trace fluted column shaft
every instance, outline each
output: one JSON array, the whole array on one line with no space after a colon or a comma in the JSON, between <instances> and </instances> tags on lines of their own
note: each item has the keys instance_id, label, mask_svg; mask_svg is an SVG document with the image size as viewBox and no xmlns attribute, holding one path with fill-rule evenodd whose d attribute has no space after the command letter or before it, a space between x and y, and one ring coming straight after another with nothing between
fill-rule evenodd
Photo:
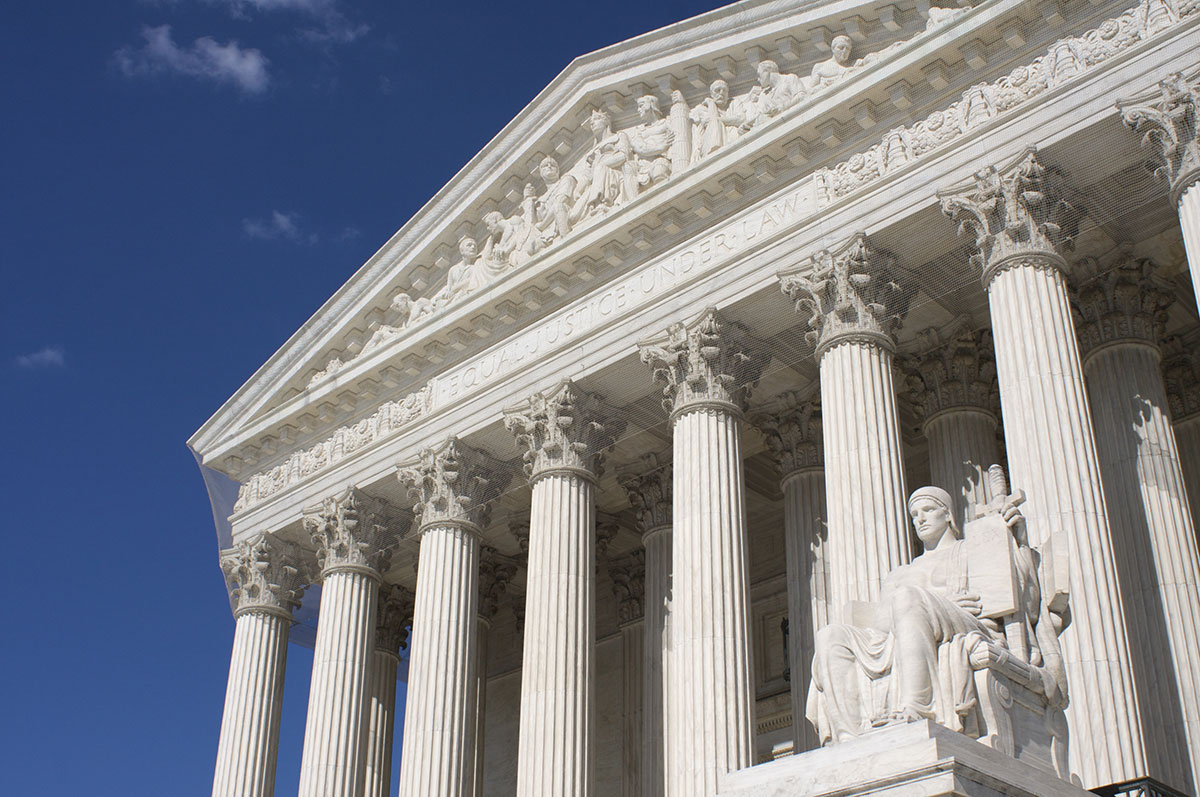
<instances>
[{"instance_id":1,"label":"fluted column shaft","mask_svg":"<svg viewBox=\"0 0 1200 797\"><path fill-rule=\"evenodd\" d=\"M378 574L362 566L325 571L321 592L321 603L314 657L301 768L299 794L303 797L358 797L365 771L364 714L366 703L366 680L374 650L375 624L379 590Z\"/></svg>"},{"instance_id":2,"label":"fluted column shaft","mask_svg":"<svg viewBox=\"0 0 1200 797\"><path fill-rule=\"evenodd\" d=\"M578 797L591 794L593 767L591 744L594 722L595 597L595 528L594 483L591 477L571 470L548 470L535 476L532 493L523 659L517 794L521 797Z\"/></svg>"},{"instance_id":3,"label":"fluted column shaft","mask_svg":"<svg viewBox=\"0 0 1200 797\"><path fill-rule=\"evenodd\" d=\"M933 484L947 490L956 502L956 519L961 529L972 516L971 507L987 504L986 485L987 469L993 464L999 464L999 449L997 441L997 422L995 416L986 410L961 407L943 411L929 418L924 425L924 433L928 441L931 480Z\"/></svg>"},{"instance_id":4,"label":"fluted column shaft","mask_svg":"<svg viewBox=\"0 0 1200 797\"><path fill-rule=\"evenodd\" d=\"M623 734L622 783L621 794L627 797L638 797L642 796L643 768L643 706L645 683L644 669L645 655L645 625L642 618L621 626L622 652L622 702Z\"/></svg>"},{"instance_id":5,"label":"fluted column shaft","mask_svg":"<svg viewBox=\"0 0 1200 797\"><path fill-rule=\"evenodd\" d=\"M1200 534L1200 415L1195 415L1174 423L1174 430L1181 467L1192 520L1193 528ZM1200 536L1197 536L1197 541L1200 545Z\"/></svg>"},{"instance_id":6,"label":"fluted column shaft","mask_svg":"<svg viewBox=\"0 0 1200 797\"><path fill-rule=\"evenodd\" d=\"M810 685L815 633L829 622L826 562L822 543L824 519L826 515L826 488L824 471L818 467L792 472L783 479L785 552L788 577L789 657L791 672L791 701L796 753L818 748L819 744L815 728L805 719L808 690Z\"/></svg>"},{"instance_id":7,"label":"fluted column shaft","mask_svg":"<svg viewBox=\"0 0 1200 797\"><path fill-rule=\"evenodd\" d=\"M892 368L892 353L880 343L850 338L833 344L821 356L820 373L828 521L831 621L840 619L848 600L873 601L878 597L883 579L891 570L912 560L912 543L908 529L905 489Z\"/></svg>"},{"instance_id":8,"label":"fluted column shaft","mask_svg":"<svg viewBox=\"0 0 1200 797\"><path fill-rule=\"evenodd\" d=\"M419 567L415 599L399 794L403 797L461 797L473 774L475 756L469 745L475 719L475 702L477 651L478 576L480 548L476 528L466 523L443 522L424 527L421 534Z\"/></svg>"},{"instance_id":9,"label":"fluted column shaft","mask_svg":"<svg viewBox=\"0 0 1200 797\"><path fill-rule=\"evenodd\" d=\"M1200 637L1200 561L1174 435L1166 413L1167 402L1157 346L1131 339L1100 347L1089 354L1085 367L1099 458L1111 522L1142 713L1149 774L1184 791L1197 790L1195 773L1200 766Z\"/></svg>"},{"instance_id":10,"label":"fluted column shaft","mask_svg":"<svg viewBox=\"0 0 1200 797\"><path fill-rule=\"evenodd\" d=\"M470 747L474 752L472 784L467 793L482 797L485 780L484 762L485 744L485 733L488 649L491 625L490 620L481 615L477 619L477 650L475 712Z\"/></svg>"},{"instance_id":11,"label":"fluted column shaft","mask_svg":"<svg viewBox=\"0 0 1200 797\"><path fill-rule=\"evenodd\" d=\"M1197 302L1200 303L1200 182L1193 182L1180 196L1178 206L1179 218L1186 251L1189 269Z\"/></svg>"},{"instance_id":12,"label":"fluted column shaft","mask_svg":"<svg viewBox=\"0 0 1200 797\"><path fill-rule=\"evenodd\" d=\"M746 551L746 516L742 462L740 414L727 406L698 404L678 411L674 421L673 573L671 684L668 697L677 706L672 715L681 719L670 727L670 794L679 797L710 797L715 794L719 775L752 765L754 714L749 633L748 578Z\"/></svg>"},{"instance_id":13,"label":"fluted column shaft","mask_svg":"<svg viewBox=\"0 0 1200 797\"><path fill-rule=\"evenodd\" d=\"M381 649L377 646L373 654L367 686L368 699L365 766L363 796L368 797L388 797L391 789L392 750L394 735L397 670L399 658L395 652Z\"/></svg>"},{"instance_id":14,"label":"fluted column shaft","mask_svg":"<svg viewBox=\"0 0 1200 797\"><path fill-rule=\"evenodd\" d=\"M1027 256L996 266L988 290L1005 435L1012 483L1029 489L1029 500L1022 509L1043 556L1043 585L1057 609L1069 583L1072 624L1061 636L1070 688L1071 769L1081 775L1085 788L1132 779L1144 773L1141 735L1112 545L1078 351L1059 259L1051 256Z\"/></svg>"},{"instance_id":15,"label":"fluted column shaft","mask_svg":"<svg viewBox=\"0 0 1200 797\"><path fill-rule=\"evenodd\" d=\"M642 763L642 797L662 797L666 792L666 740L670 738L666 694L670 679L667 674L669 647L667 635L672 588L672 530L670 526L660 526L643 534L645 557L644 638L642 732L643 748Z\"/></svg>"},{"instance_id":16,"label":"fluted column shaft","mask_svg":"<svg viewBox=\"0 0 1200 797\"><path fill-rule=\"evenodd\" d=\"M272 797L274 786L288 638L291 621L289 613L260 609L243 611L237 616L213 787L213 797Z\"/></svg>"}]
</instances>

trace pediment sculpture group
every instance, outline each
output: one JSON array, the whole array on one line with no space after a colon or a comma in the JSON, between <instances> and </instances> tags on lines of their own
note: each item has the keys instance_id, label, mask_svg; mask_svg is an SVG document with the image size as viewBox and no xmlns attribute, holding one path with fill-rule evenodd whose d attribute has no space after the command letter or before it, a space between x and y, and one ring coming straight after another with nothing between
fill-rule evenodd
<instances>
[{"instance_id":1,"label":"pediment sculpture group","mask_svg":"<svg viewBox=\"0 0 1200 797\"><path fill-rule=\"evenodd\" d=\"M914 491L907 507L924 553L888 573L875 602L850 602L839 621L818 630L806 713L824 745L842 743L882 727L926 719L980 740L1013 756L1021 748L1041 750L1043 765L1065 775L1067 682L1058 636L1070 620L1067 610L1053 611L1041 591L1039 553L1030 546L1020 507L1024 494L1008 495L1002 471L994 465L989 473L991 502L960 530L955 522L954 502L947 492L931 485Z\"/></svg>"}]
</instances>

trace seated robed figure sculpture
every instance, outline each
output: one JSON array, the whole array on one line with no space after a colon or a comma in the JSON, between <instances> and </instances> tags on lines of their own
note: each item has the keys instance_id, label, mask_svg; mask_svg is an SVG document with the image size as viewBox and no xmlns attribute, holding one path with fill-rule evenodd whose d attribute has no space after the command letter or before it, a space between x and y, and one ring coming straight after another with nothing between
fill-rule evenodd
<instances>
[{"instance_id":1,"label":"seated robed figure sculpture","mask_svg":"<svg viewBox=\"0 0 1200 797\"><path fill-rule=\"evenodd\" d=\"M911 494L907 508L925 550L910 563L896 568L886 576L877 602L850 602L841 621L817 631L807 714L824 745L841 743L880 727L927 719L967 735L1033 765L1066 776L1066 679L1058 637L1065 625L1065 613L1053 614L1042 594L1038 575L1039 554L1027 545L1023 516L1017 508L1024 495L1008 496L1002 471L995 465L988 474L993 498L964 529L957 528L951 495L937 487L922 487Z\"/></svg>"}]
</instances>

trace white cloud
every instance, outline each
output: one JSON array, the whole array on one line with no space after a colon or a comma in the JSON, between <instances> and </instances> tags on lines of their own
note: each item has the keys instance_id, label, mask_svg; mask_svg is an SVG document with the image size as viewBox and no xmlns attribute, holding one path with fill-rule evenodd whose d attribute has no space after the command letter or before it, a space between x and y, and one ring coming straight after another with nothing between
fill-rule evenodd
<instances>
[{"instance_id":1,"label":"white cloud","mask_svg":"<svg viewBox=\"0 0 1200 797\"><path fill-rule=\"evenodd\" d=\"M298 213L273 210L269 218L263 219L244 219L242 225L244 233L249 237L254 239L270 241L280 240L294 243L311 245L317 243L318 237L315 233L307 233L300 227L300 217Z\"/></svg>"},{"instance_id":2,"label":"white cloud","mask_svg":"<svg viewBox=\"0 0 1200 797\"><path fill-rule=\"evenodd\" d=\"M19 367L29 369L48 367L65 367L65 350L62 346L48 345L35 352L17 357L16 362Z\"/></svg>"},{"instance_id":3,"label":"white cloud","mask_svg":"<svg viewBox=\"0 0 1200 797\"><path fill-rule=\"evenodd\" d=\"M246 93L256 94L264 91L269 87L268 60L258 49L248 48L244 49L234 40L222 45L208 36L197 39L188 47L181 47L173 40L169 24L156 27L144 27L142 33L145 42L140 48L126 47L115 52L116 64L125 75L133 77L173 73L224 84L232 84Z\"/></svg>"}]
</instances>

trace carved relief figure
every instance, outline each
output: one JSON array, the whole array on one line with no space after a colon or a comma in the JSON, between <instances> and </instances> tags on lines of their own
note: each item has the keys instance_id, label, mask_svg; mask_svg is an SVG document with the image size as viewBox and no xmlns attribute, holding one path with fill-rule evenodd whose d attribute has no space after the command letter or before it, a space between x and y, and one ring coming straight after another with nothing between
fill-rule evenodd
<instances>
[{"instance_id":1,"label":"carved relief figure","mask_svg":"<svg viewBox=\"0 0 1200 797\"><path fill-rule=\"evenodd\" d=\"M760 92L754 102L754 107L757 113L755 123L762 123L804 99L809 90L802 77L793 74L781 73L776 62L768 59L758 63L757 70Z\"/></svg>"},{"instance_id":2,"label":"carved relief figure","mask_svg":"<svg viewBox=\"0 0 1200 797\"><path fill-rule=\"evenodd\" d=\"M730 104L730 95L728 85L725 80L717 79L710 84L708 96L699 104L689 112L689 118L693 126L691 162L695 162L718 150L738 136L738 124L727 118Z\"/></svg>"},{"instance_id":3,"label":"carved relief figure","mask_svg":"<svg viewBox=\"0 0 1200 797\"><path fill-rule=\"evenodd\" d=\"M589 179L586 187L584 208L586 215L602 215L634 198L638 194L632 147L629 135L624 132L614 132L609 114L602 110L593 110L588 122L594 138L594 146L585 158L588 169Z\"/></svg>"},{"instance_id":4,"label":"carved relief figure","mask_svg":"<svg viewBox=\"0 0 1200 797\"><path fill-rule=\"evenodd\" d=\"M566 237L582 215L581 202L583 187L578 176L573 171L563 176L556 158L546 157L539 166L538 172L546 187L546 191L536 202L534 224L542 235L542 242L547 245L557 239Z\"/></svg>"},{"instance_id":5,"label":"carved relief figure","mask_svg":"<svg viewBox=\"0 0 1200 797\"><path fill-rule=\"evenodd\" d=\"M672 166L669 154L675 137L670 127L670 122L661 111L658 98L652 95L644 95L637 100L637 107L642 123L629 130L630 145L635 155L634 165L638 190L643 190L647 187L663 182L671 175Z\"/></svg>"},{"instance_id":6,"label":"carved relief figure","mask_svg":"<svg viewBox=\"0 0 1200 797\"><path fill-rule=\"evenodd\" d=\"M536 238L533 234L533 226L524 215L519 214L506 219L497 211L491 211L484 216L483 222L489 233L484 245L482 259L492 272L501 273L509 268L521 265L536 251Z\"/></svg>"},{"instance_id":7,"label":"carved relief figure","mask_svg":"<svg viewBox=\"0 0 1200 797\"><path fill-rule=\"evenodd\" d=\"M991 732L986 715L992 709L975 676L976 670L995 670L1030 692L1052 728L1055 713L1066 705L1066 680L1058 639L1063 620L1051 614L1042 596L1038 579L1038 555L1027 546L1023 519L1017 507L1024 495L999 497L980 518L966 525L966 534L955 525L952 498L938 487L922 487L912 494L907 505L925 552L887 575L878 601L847 606L846 622L828 625L817 633L807 716L817 728L823 744L843 742L876 727L927 719L975 737ZM995 481L998 467L989 476Z\"/></svg>"},{"instance_id":8,"label":"carved relief figure","mask_svg":"<svg viewBox=\"0 0 1200 797\"><path fill-rule=\"evenodd\" d=\"M484 265L479 255L477 242L473 238L465 237L459 241L459 251L462 259L450 268L445 286L434 296L433 303L436 310L442 309L486 285L487 281Z\"/></svg>"},{"instance_id":9,"label":"carved relief figure","mask_svg":"<svg viewBox=\"0 0 1200 797\"><path fill-rule=\"evenodd\" d=\"M830 42L831 57L813 66L809 83L809 90L815 92L820 91L833 85L848 76L857 66L851 64L852 42L848 35L838 35Z\"/></svg>"}]
</instances>

